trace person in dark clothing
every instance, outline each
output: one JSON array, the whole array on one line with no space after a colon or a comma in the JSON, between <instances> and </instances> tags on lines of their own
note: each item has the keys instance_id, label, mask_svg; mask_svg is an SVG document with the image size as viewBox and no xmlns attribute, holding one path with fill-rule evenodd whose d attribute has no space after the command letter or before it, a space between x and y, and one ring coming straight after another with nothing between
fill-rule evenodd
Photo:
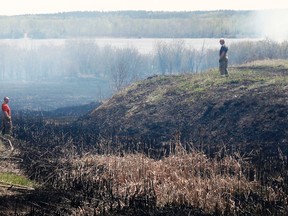
<instances>
[{"instance_id":1,"label":"person in dark clothing","mask_svg":"<svg viewBox=\"0 0 288 216\"><path fill-rule=\"evenodd\" d=\"M228 67L228 56L227 51L228 53L228 48L225 44L225 41L222 37L219 42L220 42L221 46L219 53L219 69L221 76L225 76L227 77L229 76Z\"/></svg>"}]
</instances>

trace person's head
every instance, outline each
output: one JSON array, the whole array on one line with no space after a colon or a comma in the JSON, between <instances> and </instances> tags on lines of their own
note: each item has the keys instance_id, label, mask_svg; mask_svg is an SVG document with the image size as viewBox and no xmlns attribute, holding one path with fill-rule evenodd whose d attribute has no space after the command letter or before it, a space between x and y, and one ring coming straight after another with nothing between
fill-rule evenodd
<instances>
[{"instance_id":1,"label":"person's head","mask_svg":"<svg viewBox=\"0 0 288 216\"><path fill-rule=\"evenodd\" d=\"M224 38L221 38L219 41L219 42L222 46L225 42Z\"/></svg>"},{"instance_id":2,"label":"person's head","mask_svg":"<svg viewBox=\"0 0 288 216\"><path fill-rule=\"evenodd\" d=\"M10 97L4 97L4 102L7 103L8 103L10 99L8 98Z\"/></svg>"}]
</instances>

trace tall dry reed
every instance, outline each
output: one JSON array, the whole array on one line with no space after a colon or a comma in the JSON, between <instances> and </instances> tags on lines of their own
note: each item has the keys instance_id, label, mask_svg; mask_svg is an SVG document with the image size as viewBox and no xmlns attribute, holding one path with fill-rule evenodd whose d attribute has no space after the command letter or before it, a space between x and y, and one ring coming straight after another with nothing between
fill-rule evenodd
<instances>
[{"instance_id":1,"label":"tall dry reed","mask_svg":"<svg viewBox=\"0 0 288 216\"><path fill-rule=\"evenodd\" d=\"M75 158L69 162L71 165L71 170L59 176L67 188L70 182L82 182L82 184L93 184L97 183L97 187L104 193L110 193L110 197L115 202L106 206L101 206L107 209L110 208L122 208L132 205L137 205L149 207L163 207L169 205L182 205L191 206L202 210L206 213L232 213L241 211L238 202L237 197L247 197L255 191L259 191L259 184L255 181L249 182L242 173L243 169L242 164L236 159L231 156L227 156L221 159L213 158L208 158L205 154L197 152L189 153L182 152L159 160L154 160L142 154L128 154L123 156L109 155L87 155L81 158Z\"/></svg>"}]
</instances>

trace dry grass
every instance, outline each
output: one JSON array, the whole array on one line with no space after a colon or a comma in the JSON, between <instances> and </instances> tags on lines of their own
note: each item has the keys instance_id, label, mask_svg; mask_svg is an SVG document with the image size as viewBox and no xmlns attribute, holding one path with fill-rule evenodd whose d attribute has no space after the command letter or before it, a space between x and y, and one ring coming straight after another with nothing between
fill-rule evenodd
<instances>
[{"instance_id":1,"label":"dry grass","mask_svg":"<svg viewBox=\"0 0 288 216\"><path fill-rule=\"evenodd\" d=\"M103 203L98 205L97 210L119 209L130 206L143 206L148 208L155 207L159 208L171 205L175 206L191 206L209 214L217 212L221 214L232 214L242 212L244 207L249 200L250 195L255 194L263 200L263 202L269 201L275 202L278 198L276 192L271 188L266 190L255 181L248 181L243 174L243 169L247 169L245 164L241 158L236 159L231 156L227 156L221 159L217 158L212 159L201 153L187 153L183 152L168 157L161 160L154 160L141 154L128 154L123 156L109 155L87 155L81 158L67 159L70 161L64 161L65 167L69 167L69 171L54 171L58 176L57 185L63 189L68 190L75 186L75 181L87 194L93 190L106 195L106 199L108 194L113 201L103 200L103 195L101 198ZM90 207L92 201L94 197L90 197Z\"/></svg>"}]
</instances>

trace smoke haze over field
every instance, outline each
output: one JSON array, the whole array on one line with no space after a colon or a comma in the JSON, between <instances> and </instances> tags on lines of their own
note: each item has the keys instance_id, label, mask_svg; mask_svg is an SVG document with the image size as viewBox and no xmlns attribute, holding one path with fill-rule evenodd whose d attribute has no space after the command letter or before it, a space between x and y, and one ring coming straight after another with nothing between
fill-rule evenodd
<instances>
[{"instance_id":1,"label":"smoke haze over field","mask_svg":"<svg viewBox=\"0 0 288 216\"><path fill-rule=\"evenodd\" d=\"M256 19L256 21L259 27L259 29L263 37L280 42L284 40L288 40L288 27L287 23L288 17L288 10L286 9L284 10L273 10L261 11L257 12Z\"/></svg>"}]
</instances>

